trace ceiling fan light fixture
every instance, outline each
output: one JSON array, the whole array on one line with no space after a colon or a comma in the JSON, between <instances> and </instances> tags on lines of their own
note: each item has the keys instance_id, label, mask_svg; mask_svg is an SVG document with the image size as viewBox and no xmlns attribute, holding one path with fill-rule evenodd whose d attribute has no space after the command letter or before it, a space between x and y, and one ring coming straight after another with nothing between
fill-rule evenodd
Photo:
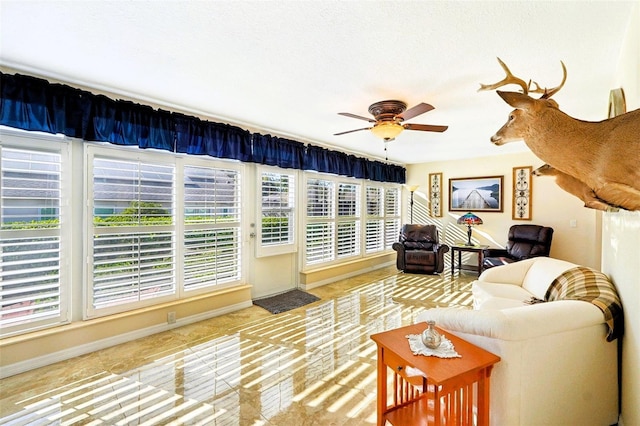
<instances>
[{"instance_id":1,"label":"ceiling fan light fixture","mask_svg":"<svg viewBox=\"0 0 640 426\"><path fill-rule=\"evenodd\" d=\"M396 122L387 121L389 122L378 122L375 126L371 128L371 132L376 136L384 140L391 140L397 137L404 129L402 125Z\"/></svg>"}]
</instances>

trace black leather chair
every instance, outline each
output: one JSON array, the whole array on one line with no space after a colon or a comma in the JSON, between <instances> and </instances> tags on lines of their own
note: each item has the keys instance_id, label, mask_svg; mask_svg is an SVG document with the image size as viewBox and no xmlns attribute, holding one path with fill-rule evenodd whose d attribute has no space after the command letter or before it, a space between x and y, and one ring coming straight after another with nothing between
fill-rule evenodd
<instances>
[{"instance_id":1,"label":"black leather chair","mask_svg":"<svg viewBox=\"0 0 640 426\"><path fill-rule=\"evenodd\" d=\"M397 251L397 268L405 272L416 273L442 273L444 266L444 254L449 251L449 246L439 243L438 231L435 225L423 225L412 224L403 226L400 233L399 242L393 243L392 248Z\"/></svg>"},{"instance_id":2,"label":"black leather chair","mask_svg":"<svg viewBox=\"0 0 640 426\"><path fill-rule=\"evenodd\" d=\"M554 229L553 228L537 225L528 224L526 225L513 225L509 230L508 241L505 249L499 249L491 248L483 250L483 270L493 267L507 264L534 257L543 256L549 256Z\"/></svg>"}]
</instances>

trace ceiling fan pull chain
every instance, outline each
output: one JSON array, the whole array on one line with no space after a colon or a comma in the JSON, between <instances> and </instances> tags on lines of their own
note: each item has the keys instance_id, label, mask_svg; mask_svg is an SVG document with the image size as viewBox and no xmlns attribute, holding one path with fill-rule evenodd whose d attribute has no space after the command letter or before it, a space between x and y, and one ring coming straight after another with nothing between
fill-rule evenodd
<instances>
[{"instance_id":1,"label":"ceiling fan pull chain","mask_svg":"<svg viewBox=\"0 0 640 426\"><path fill-rule=\"evenodd\" d=\"M385 157L385 161L388 161L387 150L387 146L388 140L384 140L384 145Z\"/></svg>"}]
</instances>

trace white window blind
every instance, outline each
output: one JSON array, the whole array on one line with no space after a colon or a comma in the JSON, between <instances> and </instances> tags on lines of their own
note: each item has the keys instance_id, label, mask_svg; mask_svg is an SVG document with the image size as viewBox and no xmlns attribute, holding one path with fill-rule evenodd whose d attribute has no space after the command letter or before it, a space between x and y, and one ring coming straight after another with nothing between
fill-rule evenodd
<instances>
[{"instance_id":1,"label":"white window blind","mask_svg":"<svg viewBox=\"0 0 640 426\"><path fill-rule=\"evenodd\" d=\"M91 262L91 306L95 309L124 305L176 293L176 244L174 194L175 166L171 164L155 164L94 156L92 166L92 184L93 238Z\"/></svg>"},{"instance_id":2,"label":"white window blind","mask_svg":"<svg viewBox=\"0 0 640 426\"><path fill-rule=\"evenodd\" d=\"M399 236L401 220L400 219L400 193L399 188L385 188L385 207L384 211L385 217L385 248L391 249L393 243L397 241Z\"/></svg>"},{"instance_id":3,"label":"white window blind","mask_svg":"<svg viewBox=\"0 0 640 426\"><path fill-rule=\"evenodd\" d=\"M365 243L366 245L365 252L370 253L380 251L384 249L384 221L383 217L384 213L383 195L384 191L382 187L366 186L366 228Z\"/></svg>"},{"instance_id":4,"label":"white window blind","mask_svg":"<svg viewBox=\"0 0 640 426\"><path fill-rule=\"evenodd\" d=\"M338 208L337 215L338 219L337 226L337 257L342 258L360 254L360 185L355 184L339 183L337 199Z\"/></svg>"},{"instance_id":5,"label":"white window blind","mask_svg":"<svg viewBox=\"0 0 640 426\"><path fill-rule=\"evenodd\" d=\"M306 185L307 204L306 245L305 259L307 264L315 264L323 262L331 261L335 259L335 230L334 197L335 183L329 180L317 179L308 179Z\"/></svg>"},{"instance_id":6,"label":"white window blind","mask_svg":"<svg viewBox=\"0 0 640 426\"><path fill-rule=\"evenodd\" d=\"M295 251L294 243L295 229L295 194L296 188L294 174L265 171L261 171L259 185L261 193L259 212L261 220L259 236L261 249L260 254L276 254Z\"/></svg>"},{"instance_id":7,"label":"white window blind","mask_svg":"<svg viewBox=\"0 0 640 426\"><path fill-rule=\"evenodd\" d=\"M68 246L62 239L64 213L62 193L64 176L63 171L63 161L66 157L66 145L49 142L49 146L60 145L59 149L54 152L37 148L21 149L0 145L1 164L0 183L1 198L0 221L0 328L3 335L66 321L66 303L62 296L62 278L65 274L61 260ZM26 139L22 145L30 145Z\"/></svg>"},{"instance_id":8,"label":"white window blind","mask_svg":"<svg viewBox=\"0 0 640 426\"><path fill-rule=\"evenodd\" d=\"M238 171L219 168L188 166L184 166L184 209L185 215L184 250L184 289L190 290L208 287L240 279L241 266L240 261L240 175Z\"/></svg>"}]
</instances>

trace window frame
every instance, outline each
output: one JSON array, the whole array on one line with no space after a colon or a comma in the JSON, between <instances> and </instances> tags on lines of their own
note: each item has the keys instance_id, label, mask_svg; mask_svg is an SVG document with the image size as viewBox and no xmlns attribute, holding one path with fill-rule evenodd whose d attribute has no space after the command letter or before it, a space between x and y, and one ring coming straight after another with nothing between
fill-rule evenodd
<instances>
[{"instance_id":1,"label":"window frame","mask_svg":"<svg viewBox=\"0 0 640 426\"><path fill-rule=\"evenodd\" d=\"M384 249L392 249L392 244L398 241L401 227L402 225L402 191L400 185L391 185L387 184L382 186L384 187L384 227L383 231L384 235ZM393 193L395 193L394 211L390 211L388 204L389 203L388 196Z\"/></svg>"},{"instance_id":2,"label":"window frame","mask_svg":"<svg viewBox=\"0 0 640 426\"><path fill-rule=\"evenodd\" d=\"M85 202L84 217L86 236L83 241L86 260L83 273L84 280L83 289L85 295L84 299L83 314L84 319L95 318L134 310L211 292L240 284L243 276L242 267L243 254L241 237L242 233L243 208L241 183L245 172L242 164L238 162L221 160L210 157L203 157L180 155L153 150L145 150L135 147L117 147L95 143L84 143ZM154 164L173 167L174 172L172 185L173 195L171 224L150 226L135 226L125 230L155 231L173 233L173 263L174 279L172 291L159 296L101 307L94 306L93 269L93 258L94 254L93 237L95 229L93 218L94 209L93 162L95 157L112 159L116 161L133 162L137 161L149 164ZM235 213L235 220L206 222L201 224L189 224L185 219L185 171L186 167L203 168L235 172L237 177L234 187ZM236 235L237 259L229 280L218 281L216 275L210 284L197 285L191 288L186 288L185 277L186 255L188 250L185 244L187 234L191 230L215 231L233 228Z\"/></svg>"},{"instance_id":3,"label":"window frame","mask_svg":"<svg viewBox=\"0 0 640 426\"><path fill-rule=\"evenodd\" d=\"M236 233L235 248L237 252L235 275L232 280L228 278L221 280L219 276L215 275L215 283L201 285L187 288L183 285L178 285L179 297L188 297L208 293L239 284L243 276L243 229L244 220L243 215L244 209L242 183L245 171L244 167L238 162L221 160L205 157L181 156L177 161L180 166L178 170L178 175L183 177L182 183L177 190L178 200L184 200L184 172L186 167L213 169L217 172L232 172L236 174L233 196L234 201L233 208L236 209L235 220L221 220L216 216L215 220L203 223L190 223L182 218L178 227L179 235L183 236L190 231L209 231L214 232L231 230ZM187 256L187 247L183 240L178 249L179 262L183 262ZM184 274L186 264L178 269L178 276L181 284L185 282ZM179 213L184 215L186 209L182 208ZM217 210L218 205L215 204Z\"/></svg>"},{"instance_id":4,"label":"window frame","mask_svg":"<svg viewBox=\"0 0 640 426\"><path fill-rule=\"evenodd\" d=\"M19 238L46 235L59 237L58 271L59 312L55 315L47 316L41 319L37 319L3 327L0 331L1 338L66 324L71 321L72 313L71 297L72 291L72 272L70 259L72 258L72 215L70 198L73 176L72 149L70 140L60 135L53 135L37 132L28 132L2 127L0 131L0 149L14 149L24 151L43 152L60 156L60 188L59 227L55 228L27 230L0 230L0 239L4 240L8 235L12 238Z\"/></svg>"},{"instance_id":5,"label":"window frame","mask_svg":"<svg viewBox=\"0 0 640 426\"><path fill-rule=\"evenodd\" d=\"M305 207L301 214L303 218L301 229L304 247L309 247L309 237L308 228L309 224L315 224L326 223L331 234L333 249L333 256L327 256L326 260L310 262L306 250L301 250L300 263L303 271L323 267L335 265L353 260L375 256L388 252L392 249L392 245L397 239L400 227L401 217L401 184L385 183L312 172L305 172L303 177L302 192ZM340 184L358 186L358 212L354 218L359 229L359 252L346 256L338 256L339 251L338 242L338 228L341 221L346 219L339 215L338 189ZM319 217L311 217L306 213L309 205L309 180L323 180L333 183L332 215ZM366 251L367 233L367 223L372 220L380 222L378 237L380 241L379 248L375 250ZM380 212L375 215L367 215L367 188L375 188L379 193L378 207ZM393 193L395 197L394 204L395 208L388 212L387 199L389 193Z\"/></svg>"}]
</instances>

